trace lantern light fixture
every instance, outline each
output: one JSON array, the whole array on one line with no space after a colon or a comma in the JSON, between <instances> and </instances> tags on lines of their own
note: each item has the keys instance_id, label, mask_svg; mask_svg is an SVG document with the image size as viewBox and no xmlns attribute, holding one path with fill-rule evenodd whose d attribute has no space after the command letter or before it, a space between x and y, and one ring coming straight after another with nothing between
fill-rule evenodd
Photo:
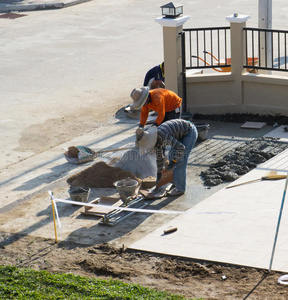
<instances>
[{"instance_id":1,"label":"lantern light fixture","mask_svg":"<svg viewBox=\"0 0 288 300\"><path fill-rule=\"evenodd\" d=\"M182 14L183 14L183 5L181 4L176 4L172 2L170 2L160 7L162 10L162 15L167 18L176 18Z\"/></svg>"}]
</instances>

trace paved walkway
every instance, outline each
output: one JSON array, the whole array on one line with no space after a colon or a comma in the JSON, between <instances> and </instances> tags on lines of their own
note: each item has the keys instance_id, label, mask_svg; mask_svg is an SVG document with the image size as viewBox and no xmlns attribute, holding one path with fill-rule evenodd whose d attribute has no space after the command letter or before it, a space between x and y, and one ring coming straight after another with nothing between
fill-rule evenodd
<instances>
[{"instance_id":1,"label":"paved walkway","mask_svg":"<svg viewBox=\"0 0 288 300\"><path fill-rule=\"evenodd\" d=\"M285 180L277 180L273 181L261 181L230 188L224 188L214 194L176 218L130 246L130 248L140 250L190 258L260 268L269 269L270 262L280 207L284 192ZM287 255L288 243L288 208L287 203L284 207L272 268L274 270L288 272L288 259ZM231 184L232 185L256 179L266 175L270 171L275 170L279 174L288 174L288 149L250 172ZM287 133L283 133L283 126L268 135L280 137L284 135L287 142ZM164 230L172 227L178 227L176 232L164 235Z\"/></svg>"},{"instance_id":2,"label":"paved walkway","mask_svg":"<svg viewBox=\"0 0 288 300\"><path fill-rule=\"evenodd\" d=\"M31 11L35 10L54 9L58 9L74 5L90 1L92 0L62 0L64 1L58 0L49 0L45 1L37 0L2 0L0 4L0 13L15 12Z\"/></svg>"}]
</instances>

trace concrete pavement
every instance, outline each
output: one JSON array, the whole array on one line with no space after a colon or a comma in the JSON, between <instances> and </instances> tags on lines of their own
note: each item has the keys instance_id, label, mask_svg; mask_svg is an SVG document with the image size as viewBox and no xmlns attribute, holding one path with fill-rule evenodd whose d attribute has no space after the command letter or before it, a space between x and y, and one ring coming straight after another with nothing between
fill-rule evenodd
<instances>
[{"instance_id":1,"label":"concrete pavement","mask_svg":"<svg viewBox=\"0 0 288 300\"><path fill-rule=\"evenodd\" d=\"M90 1L92 0L65 0L61 1L57 0L50 0L43 2L39 0L23 0L19 1L11 0L3 0L0 4L0 13L15 12L22 12L27 11L42 10L55 9L59 9L79 4Z\"/></svg>"}]
</instances>

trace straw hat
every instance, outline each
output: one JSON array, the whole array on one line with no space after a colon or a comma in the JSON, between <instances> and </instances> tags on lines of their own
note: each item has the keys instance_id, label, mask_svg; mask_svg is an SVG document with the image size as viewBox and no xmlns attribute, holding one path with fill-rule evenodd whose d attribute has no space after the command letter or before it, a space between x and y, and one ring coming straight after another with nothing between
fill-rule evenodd
<instances>
[{"instance_id":1,"label":"straw hat","mask_svg":"<svg viewBox=\"0 0 288 300\"><path fill-rule=\"evenodd\" d=\"M155 126L151 126L145 131L144 132L141 139L138 141L139 151L141 155L145 154L151 151L155 145L157 141L157 127Z\"/></svg>"},{"instance_id":2,"label":"straw hat","mask_svg":"<svg viewBox=\"0 0 288 300\"><path fill-rule=\"evenodd\" d=\"M130 106L130 108L136 110L142 107L147 99L149 94L149 87L143 87L141 88L136 88L132 90L130 97L132 98L133 102Z\"/></svg>"}]
</instances>

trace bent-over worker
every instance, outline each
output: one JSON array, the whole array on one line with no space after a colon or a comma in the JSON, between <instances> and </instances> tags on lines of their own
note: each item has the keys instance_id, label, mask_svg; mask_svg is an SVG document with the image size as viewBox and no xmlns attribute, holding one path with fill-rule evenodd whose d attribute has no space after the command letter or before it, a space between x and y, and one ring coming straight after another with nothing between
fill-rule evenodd
<instances>
[{"instance_id":1,"label":"bent-over worker","mask_svg":"<svg viewBox=\"0 0 288 300\"><path fill-rule=\"evenodd\" d=\"M178 95L172 91L165 89L160 88L154 89L149 91L149 87L143 87L139 89L137 88L132 91L130 96L134 102L129 106L133 109L140 109L142 106L140 117L140 122L139 127L136 131L136 138L143 133L144 129L143 129L146 124L149 114L150 110L157 112L158 115L153 125L159 126L162 123L169 120L174 119L180 118L180 115L182 99Z\"/></svg>"},{"instance_id":2,"label":"bent-over worker","mask_svg":"<svg viewBox=\"0 0 288 300\"><path fill-rule=\"evenodd\" d=\"M154 148L156 149L157 169L157 184L160 180L162 175L169 170L173 170L173 185L175 186L172 190L168 192L168 195L175 196L184 194L186 189L186 175L188 158L196 142L198 135L197 127L189 121L181 119L174 119L161 124L159 127L155 126L149 127L142 135L138 143L141 154L147 153ZM169 162L167 168L164 168L164 163L166 160L163 149L167 148L168 146L171 147L168 154Z\"/></svg>"},{"instance_id":3,"label":"bent-over worker","mask_svg":"<svg viewBox=\"0 0 288 300\"><path fill-rule=\"evenodd\" d=\"M149 70L146 74L144 80L143 86L149 86L150 89L159 88L157 87L165 88L165 77L164 66L164 62L161 63L161 64L154 67Z\"/></svg>"}]
</instances>

